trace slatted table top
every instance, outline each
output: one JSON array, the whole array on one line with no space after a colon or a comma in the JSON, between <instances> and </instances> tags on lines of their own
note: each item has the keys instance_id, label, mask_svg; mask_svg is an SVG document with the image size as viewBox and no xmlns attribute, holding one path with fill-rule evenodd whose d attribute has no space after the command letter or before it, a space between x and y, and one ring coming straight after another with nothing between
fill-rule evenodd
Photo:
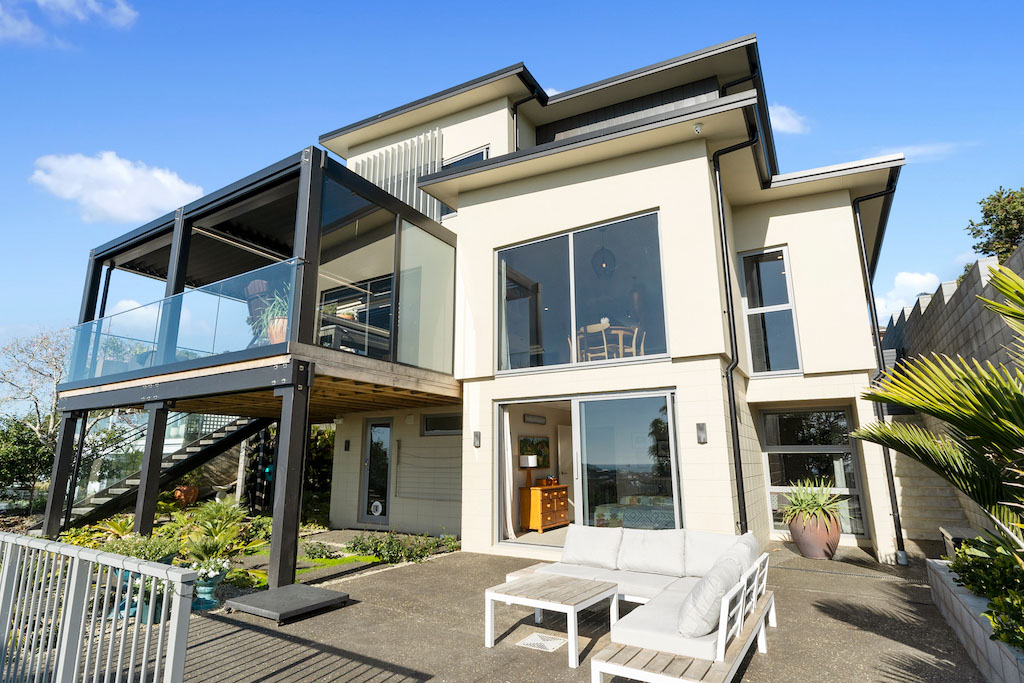
<instances>
[{"instance_id":1,"label":"slatted table top","mask_svg":"<svg viewBox=\"0 0 1024 683\"><path fill-rule=\"evenodd\" d=\"M539 574L504 583L490 588L487 592L493 595L542 601L572 607L585 602L599 595L617 591L617 583L545 574Z\"/></svg>"}]
</instances>

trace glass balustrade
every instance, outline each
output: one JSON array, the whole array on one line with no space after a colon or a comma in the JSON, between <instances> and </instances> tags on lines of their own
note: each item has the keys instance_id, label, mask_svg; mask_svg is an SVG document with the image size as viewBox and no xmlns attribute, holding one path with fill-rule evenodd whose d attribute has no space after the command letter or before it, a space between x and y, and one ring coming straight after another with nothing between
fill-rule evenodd
<instances>
[{"instance_id":1,"label":"glass balustrade","mask_svg":"<svg viewBox=\"0 0 1024 683\"><path fill-rule=\"evenodd\" d=\"M142 306L119 312L72 328L73 346L66 381L73 382L94 379L287 342L294 305L292 291L299 260L293 259L251 271Z\"/></svg>"}]
</instances>

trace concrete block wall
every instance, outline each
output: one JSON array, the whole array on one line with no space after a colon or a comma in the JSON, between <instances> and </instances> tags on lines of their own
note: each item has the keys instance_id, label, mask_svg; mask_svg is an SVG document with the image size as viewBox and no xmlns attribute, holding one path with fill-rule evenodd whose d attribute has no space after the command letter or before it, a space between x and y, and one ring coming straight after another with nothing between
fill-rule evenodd
<instances>
[{"instance_id":1,"label":"concrete block wall","mask_svg":"<svg viewBox=\"0 0 1024 683\"><path fill-rule=\"evenodd\" d=\"M999 301L999 296L990 283L990 267L997 263L996 257L987 257L977 261L960 283L944 282L932 295L921 295L913 306L905 308L895 319L891 319L883 337L883 349L896 350L898 358L911 358L936 353L999 364L1009 362L1008 348L1015 341L1012 331L996 313L988 310L979 297ZM894 464L905 534L908 538L938 540L938 526L968 525L979 529L991 529L987 515L972 501L922 466L901 454L896 454ZM927 415L915 415L907 418L932 431L943 431L944 423ZM1024 250L1018 250L1004 265L1018 274L1024 272Z\"/></svg>"}]
</instances>

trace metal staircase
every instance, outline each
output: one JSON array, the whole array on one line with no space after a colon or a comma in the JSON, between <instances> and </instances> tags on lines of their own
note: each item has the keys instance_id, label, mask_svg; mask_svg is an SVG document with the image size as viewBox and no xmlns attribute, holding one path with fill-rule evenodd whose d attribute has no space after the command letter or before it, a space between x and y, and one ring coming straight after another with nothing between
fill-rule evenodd
<instances>
[{"instance_id":1,"label":"metal staircase","mask_svg":"<svg viewBox=\"0 0 1024 683\"><path fill-rule=\"evenodd\" d=\"M173 451L165 454L161 461L160 484L162 486L201 466L258 433L274 422L270 419L241 417L216 428ZM112 514L134 503L140 482L141 471L136 471L121 480L70 504L62 528L80 525Z\"/></svg>"}]
</instances>

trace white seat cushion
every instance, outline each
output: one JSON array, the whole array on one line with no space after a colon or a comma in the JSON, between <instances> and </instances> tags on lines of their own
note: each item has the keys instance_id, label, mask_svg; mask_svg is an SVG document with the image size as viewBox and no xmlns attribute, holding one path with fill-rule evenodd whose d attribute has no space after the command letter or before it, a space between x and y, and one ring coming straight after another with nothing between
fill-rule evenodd
<instances>
[{"instance_id":1,"label":"white seat cushion","mask_svg":"<svg viewBox=\"0 0 1024 683\"><path fill-rule=\"evenodd\" d=\"M596 579L599 575L608 571L595 567L586 566L557 562L537 569L536 573L552 574L576 578L591 579Z\"/></svg>"},{"instance_id":2,"label":"white seat cushion","mask_svg":"<svg viewBox=\"0 0 1024 683\"><path fill-rule=\"evenodd\" d=\"M677 617L678 632L685 637L700 637L713 632L718 628L721 614L721 606L724 595L739 582L744 569L743 562L749 555L749 548L744 544L736 544L726 551L685 597Z\"/></svg>"},{"instance_id":3,"label":"white seat cushion","mask_svg":"<svg viewBox=\"0 0 1024 683\"><path fill-rule=\"evenodd\" d=\"M680 591L666 591L622 617L611 628L610 637L614 643L633 646L713 661L716 655L717 633L695 638L683 636L676 630L675 625L685 594Z\"/></svg>"},{"instance_id":4,"label":"white seat cushion","mask_svg":"<svg viewBox=\"0 0 1024 683\"><path fill-rule=\"evenodd\" d=\"M684 543L685 533L682 529L660 530L623 529L616 567L621 570L658 574L680 577L684 576Z\"/></svg>"},{"instance_id":5,"label":"white seat cushion","mask_svg":"<svg viewBox=\"0 0 1024 683\"><path fill-rule=\"evenodd\" d=\"M669 584L666 590L684 594L688 593L693 589L695 585L699 583L701 579L698 577L682 577Z\"/></svg>"},{"instance_id":6,"label":"white seat cushion","mask_svg":"<svg viewBox=\"0 0 1024 683\"><path fill-rule=\"evenodd\" d=\"M593 527L570 524L567 529L561 561L563 563L610 569L615 569L622 537L622 527Z\"/></svg>"},{"instance_id":7,"label":"white seat cushion","mask_svg":"<svg viewBox=\"0 0 1024 683\"><path fill-rule=\"evenodd\" d=\"M684 555L685 575L701 577L708 573L717 560L724 552L737 543L738 537L734 535L695 531L687 531L685 535L685 550Z\"/></svg>"},{"instance_id":8,"label":"white seat cushion","mask_svg":"<svg viewBox=\"0 0 1024 683\"><path fill-rule=\"evenodd\" d=\"M663 591L674 581L676 577L657 574L617 570L602 571L595 579L603 581L610 581L618 583L618 591L620 595L632 598L640 598L646 600L653 598Z\"/></svg>"}]
</instances>

